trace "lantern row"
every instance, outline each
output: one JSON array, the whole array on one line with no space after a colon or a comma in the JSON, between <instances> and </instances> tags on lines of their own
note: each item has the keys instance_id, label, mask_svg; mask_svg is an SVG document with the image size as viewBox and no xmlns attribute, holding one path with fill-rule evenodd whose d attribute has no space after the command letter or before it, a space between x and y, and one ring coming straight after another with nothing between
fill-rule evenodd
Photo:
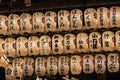
<instances>
[{"instance_id":1,"label":"lantern row","mask_svg":"<svg viewBox=\"0 0 120 80\"><path fill-rule=\"evenodd\" d=\"M120 22L119 24L120 18L120 7L116 6L114 6L109 9L105 7L101 7L96 10L93 8L88 8L83 12L83 11L78 9L74 9L69 12L68 10L61 10L57 13L53 11L48 11L44 14L41 12L36 12L32 15L28 13L24 13L19 16L20 15L14 14L10 14L8 17L4 15L0 15L0 34L8 35L13 34L33 33L39 33L53 32L66 31L77 30L88 29L92 29L107 28L120 27ZM85 26L83 26L83 22L85 22ZM83 18L84 16L84 20Z\"/></svg>"},{"instance_id":2,"label":"lantern row","mask_svg":"<svg viewBox=\"0 0 120 80\"><path fill-rule=\"evenodd\" d=\"M102 74L106 72L108 70L109 73L116 73L118 72L120 67L119 64L120 66L119 59L119 55L116 53L111 53L106 56L102 54L96 54L95 56L88 54L82 56L74 55L70 57L66 56L61 56L57 57L53 56L47 57L37 57L35 60L31 58L16 58L13 60L13 64L6 67L6 75L10 75L15 77L32 76L35 70L35 74L38 76L56 75L58 75L58 74L63 76L64 75L72 74L73 75L80 75L82 72L86 74L91 74L95 71L98 74ZM11 71L9 74L10 69Z\"/></svg>"},{"instance_id":3,"label":"lantern row","mask_svg":"<svg viewBox=\"0 0 120 80\"><path fill-rule=\"evenodd\" d=\"M0 53L1 55L5 54L8 57L13 57L26 56L30 56L35 55L33 56L42 55L57 55L66 54L83 53L95 52L108 51L113 51L115 50L120 51L120 31L116 31L115 33L111 31L106 31L101 34L98 32L91 32L89 35L85 33L79 33L75 36L76 35L69 33L71 34L66 34L63 36L59 34L56 34L51 37L47 35L44 35L39 38L38 36L30 36L29 38L23 37L18 37L17 39L10 37L6 38L5 40L1 38L0 39Z\"/></svg>"}]
</instances>

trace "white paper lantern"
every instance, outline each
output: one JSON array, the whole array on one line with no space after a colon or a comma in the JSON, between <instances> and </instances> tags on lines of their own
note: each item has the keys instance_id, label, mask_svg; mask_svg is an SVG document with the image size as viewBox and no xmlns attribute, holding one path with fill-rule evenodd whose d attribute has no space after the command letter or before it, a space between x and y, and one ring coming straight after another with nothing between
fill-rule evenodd
<instances>
[{"instance_id":1,"label":"white paper lantern","mask_svg":"<svg viewBox=\"0 0 120 80\"><path fill-rule=\"evenodd\" d=\"M83 72L86 74L90 74L94 72L94 57L91 55L84 55L83 58Z\"/></svg>"},{"instance_id":2,"label":"white paper lantern","mask_svg":"<svg viewBox=\"0 0 120 80\"><path fill-rule=\"evenodd\" d=\"M93 8L89 8L85 10L84 13L85 25L87 28L88 29L96 29L97 27L97 13L95 9Z\"/></svg>"},{"instance_id":3,"label":"white paper lantern","mask_svg":"<svg viewBox=\"0 0 120 80\"><path fill-rule=\"evenodd\" d=\"M82 28L83 20L82 22L83 18L83 12L81 10L77 9L73 9L72 11L71 9L70 15L71 29L72 30L81 30Z\"/></svg>"},{"instance_id":4,"label":"white paper lantern","mask_svg":"<svg viewBox=\"0 0 120 80\"><path fill-rule=\"evenodd\" d=\"M89 50L92 52L99 52L101 49L101 42L102 38L101 40L101 34L98 32L92 32L91 34L90 32L89 39Z\"/></svg>"},{"instance_id":5,"label":"white paper lantern","mask_svg":"<svg viewBox=\"0 0 120 80\"><path fill-rule=\"evenodd\" d=\"M9 64L7 60L7 57L3 56L1 56L0 59L0 67L2 67L6 68Z\"/></svg>"},{"instance_id":6,"label":"white paper lantern","mask_svg":"<svg viewBox=\"0 0 120 80\"><path fill-rule=\"evenodd\" d=\"M39 42L39 38L36 36L32 36L28 38L28 54L31 55L38 55L40 53Z\"/></svg>"},{"instance_id":7,"label":"white paper lantern","mask_svg":"<svg viewBox=\"0 0 120 80\"><path fill-rule=\"evenodd\" d=\"M82 58L80 56L74 55L75 56L71 56L70 61L70 70L73 75L79 75L82 71Z\"/></svg>"},{"instance_id":8,"label":"white paper lantern","mask_svg":"<svg viewBox=\"0 0 120 80\"><path fill-rule=\"evenodd\" d=\"M73 54L76 50L76 41L75 43L76 39L76 38L74 34L66 34L64 37L64 51L67 55L69 53Z\"/></svg>"},{"instance_id":9,"label":"white paper lantern","mask_svg":"<svg viewBox=\"0 0 120 80\"><path fill-rule=\"evenodd\" d=\"M110 24L109 26L110 18L109 20L110 15L110 12L108 8L104 7L101 7L97 9L97 17L98 27L96 28L109 28Z\"/></svg>"},{"instance_id":10,"label":"white paper lantern","mask_svg":"<svg viewBox=\"0 0 120 80\"><path fill-rule=\"evenodd\" d=\"M102 38L102 42L103 50L106 51L113 51L114 49L114 33L110 31L105 31L104 33L103 31Z\"/></svg>"},{"instance_id":11,"label":"white paper lantern","mask_svg":"<svg viewBox=\"0 0 120 80\"><path fill-rule=\"evenodd\" d=\"M32 76L32 75L34 71L34 60L31 58L24 58L23 73L23 75L26 76Z\"/></svg>"},{"instance_id":12,"label":"white paper lantern","mask_svg":"<svg viewBox=\"0 0 120 80\"><path fill-rule=\"evenodd\" d=\"M21 77L19 78L23 77L23 66L24 62L22 58L17 58L13 60L13 75L16 77Z\"/></svg>"},{"instance_id":13,"label":"white paper lantern","mask_svg":"<svg viewBox=\"0 0 120 80\"><path fill-rule=\"evenodd\" d=\"M5 70L5 74L6 80L15 80L15 77L13 73L13 67L10 63L6 68Z\"/></svg>"},{"instance_id":14,"label":"white paper lantern","mask_svg":"<svg viewBox=\"0 0 120 80\"><path fill-rule=\"evenodd\" d=\"M76 36L77 40L77 45L76 43L77 47L77 52L81 53L82 52L88 52L88 48L89 50L88 45L88 34L84 33L81 33L77 34L77 38Z\"/></svg>"},{"instance_id":15,"label":"white paper lantern","mask_svg":"<svg viewBox=\"0 0 120 80\"><path fill-rule=\"evenodd\" d=\"M15 14L10 14L8 17L9 21L8 24L8 28L9 34L18 34L20 31L20 19L19 15Z\"/></svg>"},{"instance_id":16,"label":"white paper lantern","mask_svg":"<svg viewBox=\"0 0 120 80\"><path fill-rule=\"evenodd\" d=\"M51 46L52 48L51 44L51 40L50 36L44 35L45 36L41 36L40 39L40 47L39 45L40 49L40 55L49 55L51 52Z\"/></svg>"},{"instance_id":17,"label":"white paper lantern","mask_svg":"<svg viewBox=\"0 0 120 80\"><path fill-rule=\"evenodd\" d=\"M119 70L119 66L120 68L119 63L119 55L115 53L112 53L108 55L107 58L107 62L108 60L107 65L108 71L111 73L118 72Z\"/></svg>"},{"instance_id":18,"label":"white paper lantern","mask_svg":"<svg viewBox=\"0 0 120 80\"><path fill-rule=\"evenodd\" d=\"M53 34L52 41L52 53L55 54L62 54L63 52L63 36L59 34L55 34L54 36Z\"/></svg>"},{"instance_id":19,"label":"white paper lantern","mask_svg":"<svg viewBox=\"0 0 120 80\"><path fill-rule=\"evenodd\" d=\"M5 55L8 57L15 57L17 55L16 52L16 40L13 38L9 37L5 39Z\"/></svg>"},{"instance_id":20,"label":"white paper lantern","mask_svg":"<svg viewBox=\"0 0 120 80\"><path fill-rule=\"evenodd\" d=\"M20 23L21 27L20 25L21 29L21 33L20 31L21 34L26 33L31 33L32 31L32 16L28 13L24 13L20 15L21 21L21 25Z\"/></svg>"},{"instance_id":21,"label":"white paper lantern","mask_svg":"<svg viewBox=\"0 0 120 80\"><path fill-rule=\"evenodd\" d=\"M8 20L7 16L3 15L0 15L0 34L6 35L7 33L8 35Z\"/></svg>"},{"instance_id":22,"label":"white paper lantern","mask_svg":"<svg viewBox=\"0 0 120 80\"><path fill-rule=\"evenodd\" d=\"M57 73L58 68L57 63L57 57L48 57L47 60L47 71L48 75L56 75Z\"/></svg>"},{"instance_id":23,"label":"white paper lantern","mask_svg":"<svg viewBox=\"0 0 120 80\"><path fill-rule=\"evenodd\" d=\"M97 74L101 74L105 73L106 69L106 56L102 54L98 54L96 55L95 56L95 71Z\"/></svg>"},{"instance_id":24,"label":"white paper lantern","mask_svg":"<svg viewBox=\"0 0 120 80\"><path fill-rule=\"evenodd\" d=\"M28 41L26 37L18 37L17 40L16 44L17 50L17 56L24 56L28 55Z\"/></svg>"},{"instance_id":25,"label":"white paper lantern","mask_svg":"<svg viewBox=\"0 0 120 80\"><path fill-rule=\"evenodd\" d=\"M33 23L33 32L37 33L38 32L44 32L45 30L45 15L43 13L39 12L35 12L33 15L33 19L32 17Z\"/></svg>"},{"instance_id":26,"label":"white paper lantern","mask_svg":"<svg viewBox=\"0 0 120 80\"><path fill-rule=\"evenodd\" d=\"M120 51L120 31L116 31L118 32L115 32L115 50L116 50Z\"/></svg>"},{"instance_id":27,"label":"white paper lantern","mask_svg":"<svg viewBox=\"0 0 120 80\"><path fill-rule=\"evenodd\" d=\"M65 56L60 56L58 62L58 69L59 75L68 75L69 71L69 57Z\"/></svg>"},{"instance_id":28,"label":"white paper lantern","mask_svg":"<svg viewBox=\"0 0 120 80\"><path fill-rule=\"evenodd\" d=\"M65 10L60 10L58 13L58 27L59 31L69 31L70 29L70 15L69 11Z\"/></svg>"},{"instance_id":29,"label":"white paper lantern","mask_svg":"<svg viewBox=\"0 0 120 80\"><path fill-rule=\"evenodd\" d=\"M0 56L4 55L5 53L5 40L2 38L0 38Z\"/></svg>"},{"instance_id":30,"label":"white paper lantern","mask_svg":"<svg viewBox=\"0 0 120 80\"><path fill-rule=\"evenodd\" d=\"M35 74L38 76L45 76L46 72L46 62L47 62L46 58L42 57L38 57L37 59L36 57L35 64Z\"/></svg>"},{"instance_id":31,"label":"white paper lantern","mask_svg":"<svg viewBox=\"0 0 120 80\"><path fill-rule=\"evenodd\" d=\"M56 31L57 23L57 16L56 12L51 11L47 11L45 14L45 29L47 32L52 31L50 32L55 32Z\"/></svg>"},{"instance_id":32,"label":"white paper lantern","mask_svg":"<svg viewBox=\"0 0 120 80\"><path fill-rule=\"evenodd\" d=\"M116 6L114 6L110 8L110 25L111 29L113 27L120 27L120 22L119 24L120 20L120 17L119 19L120 15L120 7Z\"/></svg>"}]
</instances>

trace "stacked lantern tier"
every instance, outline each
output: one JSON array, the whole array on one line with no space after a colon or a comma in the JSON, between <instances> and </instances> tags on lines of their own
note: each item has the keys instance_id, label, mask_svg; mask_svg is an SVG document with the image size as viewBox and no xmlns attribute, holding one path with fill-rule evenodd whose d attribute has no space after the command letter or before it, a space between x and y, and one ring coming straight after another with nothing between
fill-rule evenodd
<instances>
[{"instance_id":1,"label":"stacked lantern tier","mask_svg":"<svg viewBox=\"0 0 120 80\"><path fill-rule=\"evenodd\" d=\"M99 53L101 54L97 54L93 55L91 54L77 55L61 56L56 56L42 57L38 57L34 58L34 59L29 57L23 58L17 58L13 59L13 60L12 64L6 67L6 76L10 76L10 75L15 77L32 76L34 74L41 77L44 76L54 76L59 74L61 76L65 76L69 74L75 75L79 75L83 73L87 74L91 74L95 72L97 74L104 74L107 70L110 73L117 73L119 70L120 66L119 59L120 59L118 53L109 53L106 55ZM11 71L10 73L8 69L12 70Z\"/></svg>"},{"instance_id":2,"label":"stacked lantern tier","mask_svg":"<svg viewBox=\"0 0 120 80\"><path fill-rule=\"evenodd\" d=\"M41 56L58 55L75 54L87 53L92 52L90 53L109 52L120 51L120 32L119 30L114 32L112 31L105 31L101 33L96 31L88 33L82 32L81 32L77 34L70 33L62 34L53 34L52 36L50 35L44 35L44 34L40 36L31 36L27 37L23 36L19 37L12 37L0 38L0 54L1 56L5 54L7 57L11 57L13 58L21 56Z\"/></svg>"},{"instance_id":3,"label":"stacked lantern tier","mask_svg":"<svg viewBox=\"0 0 120 80\"><path fill-rule=\"evenodd\" d=\"M46 11L43 15L43 12L34 12L33 14L27 13L22 13L21 15L15 14L11 14L7 17L6 15L0 15L0 34L5 35L11 35L13 34L18 35L22 35L27 33L28 34L43 33L54 32L69 31L73 31L77 30L79 31L92 29L94 30L103 28L108 29L113 28L115 27L120 28L120 22L119 24L120 18L120 7L116 6L112 6L109 10L107 7L100 7L97 9L92 8L88 8L83 11L79 9L73 9L69 11L67 10L59 10L58 12L52 11Z\"/></svg>"}]
</instances>

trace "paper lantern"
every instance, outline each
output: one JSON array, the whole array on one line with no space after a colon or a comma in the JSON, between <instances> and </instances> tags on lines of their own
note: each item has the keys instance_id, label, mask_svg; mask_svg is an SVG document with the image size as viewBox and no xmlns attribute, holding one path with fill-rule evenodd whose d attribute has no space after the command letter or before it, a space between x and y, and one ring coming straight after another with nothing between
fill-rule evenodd
<instances>
[{"instance_id":1,"label":"paper lantern","mask_svg":"<svg viewBox=\"0 0 120 80\"><path fill-rule=\"evenodd\" d=\"M90 74L94 72L94 57L91 55L84 55L83 58L83 72L86 74Z\"/></svg>"},{"instance_id":2,"label":"paper lantern","mask_svg":"<svg viewBox=\"0 0 120 80\"><path fill-rule=\"evenodd\" d=\"M3 15L0 15L0 34L6 35L7 33L8 35L8 20L7 16Z\"/></svg>"},{"instance_id":3,"label":"paper lantern","mask_svg":"<svg viewBox=\"0 0 120 80\"><path fill-rule=\"evenodd\" d=\"M24 13L20 15L21 21L21 25L20 23L21 27L21 31L20 32L21 34L26 33L31 33L32 31L32 16L28 13Z\"/></svg>"},{"instance_id":4,"label":"paper lantern","mask_svg":"<svg viewBox=\"0 0 120 80\"><path fill-rule=\"evenodd\" d=\"M71 26L71 30L81 30L82 29L83 19L83 14L81 10L77 9L73 9L72 11L71 9L70 16L70 20Z\"/></svg>"},{"instance_id":5,"label":"paper lantern","mask_svg":"<svg viewBox=\"0 0 120 80\"><path fill-rule=\"evenodd\" d=\"M107 58L107 66L108 70L110 73L114 73L119 71L119 55L115 53L112 53L108 55Z\"/></svg>"},{"instance_id":6,"label":"paper lantern","mask_svg":"<svg viewBox=\"0 0 120 80\"><path fill-rule=\"evenodd\" d=\"M14 77L21 77L19 78L23 77L23 68L24 60L21 58L15 58L13 61L13 73Z\"/></svg>"},{"instance_id":7,"label":"paper lantern","mask_svg":"<svg viewBox=\"0 0 120 80\"><path fill-rule=\"evenodd\" d=\"M73 75L79 75L82 71L82 58L80 56L74 55L75 56L71 56L70 61L70 70Z\"/></svg>"},{"instance_id":8,"label":"paper lantern","mask_svg":"<svg viewBox=\"0 0 120 80\"><path fill-rule=\"evenodd\" d=\"M75 43L76 39L76 38L74 34L66 34L64 37L64 51L67 55L69 53L73 54L76 50L76 41Z\"/></svg>"},{"instance_id":9,"label":"paper lantern","mask_svg":"<svg viewBox=\"0 0 120 80\"><path fill-rule=\"evenodd\" d=\"M95 57L95 72L98 74L104 74L106 70L106 56L102 54L96 54Z\"/></svg>"},{"instance_id":10,"label":"paper lantern","mask_svg":"<svg viewBox=\"0 0 120 80\"><path fill-rule=\"evenodd\" d=\"M104 7L99 7L97 10L97 17L98 27L96 28L109 28L110 27L109 23L110 21L109 17L110 19L110 12L108 8Z\"/></svg>"},{"instance_id":11,"label":"paper lantern","mask_svg":"<svg viewBox=\"0 0 120 80\"><path fill-rule=\"evenodd\" d=\"M40 49L40 55L49 55L51 52L51 46L52 48L51 44L51 40L50 36L44 35L40 37L40 47L39 45Z\"/></svg>"},{"instance_id":12,"label":"paper lantern","mask_svg":"<svg viewBox=\"0 0 120 80\"><path fill-rule=\"evenodd\" d=\"M57 16L56 12L51 11L47 11L45 14L45 28L46 32L50 32L48 31L52 32L55 32L56 31L57 23Z\"/></svg>"},{"instance_id":13,"label":"paper lantern","mask_svg":"<svg viewBox=\"0 0 120 80\"><path fill-rule=\"evenodd\" d=\"M116 6L114 6L110 8L110 28L115 27L120 27L120 22L119 24L120 21L120 17L119 19L120 15L120 7Z\"/></svg>"},{"instance_id":14,"label":"paper lantern","mask_svg":"<svg viewBox=\"0 0 120 80\"><path fill-rule=\"evenodd\" d=\"M76 43L77 47L77 52L81 53L82 52L88 52L88 48L89 50L88 45L88 34L84 33L81 33L77 34L77 45Z\"/></svg>"},{"instance_id":15,"label":"paper lantern","mask_svg":"<svg viewBox=\"0 0 120 80\"><path fill-rule=\"evenodd\" d=\"M6 56L4 55L0 57L0 67L2 67L6 68L9 64Z\"/></svg>"},{"instance_id":16,"label":"paper lantern","mask_svg":"<svg viewBox=\"0 0 120 80\"><path fill-rule=\"evenodd\" d=\"M5 53L5 40L2 38L0 38L0 56L4 55Z\"/></svg>"},{"instance_id":17,"label":"paper lantern","mask_svg":"<svg viewBox=\"0 0 120 80\"><path fill-rule=\"evenodd\" d=\"M16 52L16 40L14 38L10 37L9 37L5 39L5 55L8 57L15 57L17 55Z\"/></svg>"},{"instance_id":18,"label":"paper lantern","mask_svg":"<svg viewBox=\"0 0 120 80\"><path fill-rule=\"evenodd\" d=\"M35 74L38 76L45 76L46 72L46 63L47 61L45 57L38 57L37 59L36 57L35 64Z\"/></svg>"},{"instance_id":19,"label":"paper lantern","mask_svg":"<svg viewBox=\"0 0 120 80\"><path fill-rule=\"evenodd\" d=\"M50 75L56 75L57 73L58 68L57 63L57 57L50 56L52 57L48 57L47 60L47 74Z\"/></svg>"},{"instance_id":20,"label":"paper lantern","mask_svg":"<svg viewBox=\"0 0 120 80\"><path fill-rule=\"evenodd\" d=\"M33 15L32 19L33 21L33 31L34 33L41 32L43 33L45 30L45 17L43 13L39 12L35 12Z\"/></svg>"},{"instance_id":21,"label":"paper lantern","mask_svg":"<svg viewBox=\"0 0 120 80\"><path fill-rule=\"evenodd\" d=\"M10 63L6 68L5 70L5 74L6 80L15 80L15 77L13 73L13 67Z\"/></svg>"},{"instance_id":22,"label":"paper lantern","mask_svg":"<svg viewBox=\"0 0 120 80\"><path fill-rule=\"evenodd\" d=\"M115 50L116 50L120 51L120 31L116 31L118 32L115 32Z\"/></svg>"},{"instance_id":23,"label":"paper lantern","mask_svg":"<svg viewBox=\"0 0 120 80\"><path fill-rule=\"evenodd\" d=\"M55 54L62 54L63 52L63 46L64 48L63 43L63 36L59 34L55 34L54 36L53 34L52 41L52 53Z\"/></svg>"},{"instance_id":24,"label":"paper lantern","mask_svg":"<svg viewBox=\"0 0 120 80\"><path fill-rule=\"evenodd\" d=\"M17 40L16 44L17 50L17 56L27 56L28 54L28 39L25 37L18 37Z\"/></svg>"},{"instance_id":25,"label":"paper lantern","mask_svg":"<svg viewBox=\"0 0 120 80\"><path fill-rule=\"evenodd\" d=\"M102 38L102 46L104 51L113 51L114 49L114 33L110 31L105 31L104 33L103 31Z\"/></svg>"},{"instance_id":26,"label":"paper lantern","mask_svg":"<svg viewBox=\"0 0 120 80\"><path fill-rule=\"evenodd\" d=\"M58 12L58 27L59 31L69 31L70 29L70 15L69 11L65 10L61 10L59 11Z\"/></svg>"},{"instance_id":27,"label":"paper lantern","mask_svg":"<svg viewBox=\"0 0 120 80\"><path fill-rule=\"evenodd\" d=\"M31 55L38 55L40 53L39 42L39 38L36 36L32 36L28 38L28 54Z\"/></svg>"},{"instance_id":28,"label":"paper lantern","mask_svg":"<svg viewBox=\"0 0 120 80\"><path fill-rule=\"evenodd\" d=\"M89 50L92 52L97 52L101 51L101 42L102 38L101 40L101 34L98 32L92 32L91 34L90 32L89 39Z\"/></svg>"},{"instance_id":29,"label":"paper lantern","mask_svg":"<svg viewBox=\"0 0 120 80\"><path fill-rule=\"evenodd\" d=\"M69 57L65 56L60 56L58 62L58 69L59 75L68 75L69 71Z\"/></svg>"},{"instance_id":30,"label":"paper lantern","mask_svg":"<svg viewBox=\"0 0 120 80\"><path fill-rule=\"evenodd\" d=\"M32 76L32 75L34 71L34 60L31 58L24 58L23 71L23 75L26 76Z\"/></svg>"},{"instance_id":31,"label":"paper lantern","mask_svg":"<svg viewBox=\"0 0 120 80\"><path fill-rule=\"evenodd\" d=\"M97 13L95 9L93 8L89 8L84 11L84 15L85 25L87 29L96 29L97 27Z\"/></svg>"},{"instance_id":32,"label":"paper lantern","mask_svg":"<svg viewBox=\"0 0 120 80\"><path fill-rule=\"evenodd\" d=\"M15 14L10 14L8 17L9 21L8 24L8 28L9 34L18 34L20 31L20 19L19 15Z\"/></svg>"}]
</instances>

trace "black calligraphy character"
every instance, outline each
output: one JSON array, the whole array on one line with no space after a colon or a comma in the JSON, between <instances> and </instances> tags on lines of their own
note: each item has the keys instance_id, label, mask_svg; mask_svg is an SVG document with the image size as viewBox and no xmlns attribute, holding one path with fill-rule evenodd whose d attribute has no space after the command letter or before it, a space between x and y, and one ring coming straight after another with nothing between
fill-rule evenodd
<instances>
[{"instance_id":1,"label":"black calligraphy character","mask_svg":"<svg viewBox=\"0 0 120 80\"><path fill-rule=\"evenodd\" d=\"M62 65L60 70L62 75L63 73L64 75L64 66Z\"/></svg>"},{"instance_id":2,"label":"black calligraphy character","mask_svg":"<svg viewBox=\"0 0 120 80\"><path fill-rule=\"evenodd\" d=\"M113 16L112 15L113 20L112 19L113 25L116 25L116 8L113 8L113 10L112 14Z\"/></svg>"},{"instance_id":3,"label":"black calligraphy character","mask_svg":"<svg viewBox=\"0 0 120 80\"><path fill-rule=\"evenodd\" d=\"M12 25L14 25L13 21L10 21L10 26L11 24L10 29L11 30L15 30L15 27Z\"/></svg>"},{"instance_id":4,"label":"black calligraphy character","mask_svg":"<svg viewBox=\"0 0 120 80\"><path fill-rule=\"evenodd\" d=\"M102 63L101 65L102 61L102 57L100 56L98 56L97 59L97 65L98 63L97 68L97 72L102 72L102 69L101 71L102 67Z\"/></svg>"},{"instance_id":5,"label":"black calligraphy character","mask_svg":"<svg viewBox=\"0 0 120 80\"><path fill-rule=\"evenodd\" d=\"M36 25L35 23L34 28L35 30L39 29L39 25Z\"/></svg>"},{"instance_id":6,"label":"black calligraphy character","mask_svg":"<svg viewBox=\"0 0 120 80\"><path fill-rule=\"evenodd\" d=\"M90 59L87 59L85 66L86 66L85 70L87 71L91 70L88 68L90 67L89 60ZM85 57L88 58L90 57L88 56Z\"/></svg>"},{"instance_id":7,"label":"black calligraphy character","mask_svg":"<svg viewBox=\"0 0 120 80\"><path fill-rule=\"evenodd\" d=\"M77 20L72 20L73 22L73 28L77 28L78 26L76 24Z\"/></svg>"},{"instance_id":8,"label":"black calligraphy character","mask_svg":"<svg viewBox=\"0 0 120 80\"><path fill-rule=\"evenodd\" d=\"M100 25L103 26L104 25L103 22L103 8L100 8Z\"/></svg>"},{"instance_id":9,"label":"black calligraphy character","mask_svg":"<svg viewBox=\"0 0 120 80\"><path fill-rule=\"evenodd\" d=\"M55 44L55 52L56 52L60 51L58 49L58 44Z\"/></svg>"},{"instance_id":10,"label":"black calligraphy character","mask_svg":"<svg viewBox=\"0 0 120 80\"><path fill-rule=\"evenodd\" d=\"M49 23L46 24L48 29L49 27L50 29L51 24Z\"/></svg>"},{"instance_id":11,"label":"black calligraphy character","mask_svg":"<svg viewBox=\"0 0 120 80\"><path fill-rule=\"evenodd\" d=\"M65 25L63 22L63 17L61 17L60 20L60 27L64 27Z\"/></svg>"},{"instance_id":12,"label":"black calligraphy character","mask_svg":"<svg viewBox=\"0 0 120 80\"><path fill-rule=\"evenodd\" d=\"M93 49L97 49L97 39L93 39Z\"/></svg>"},{"instance_id":13,"label":"black calligraphy character","mask_svg":"<svg viewBox=\"0 0 120 80\"><path fill-rule=\"evenodd\" d=\"M64 16L64 11L63 11L59 13L60 16Z\"/></svg>"},{"instance_id":14,"label":"black calligraphy character","mask_svg":"<svg viewBox=\"0 0 120 80\"><path fill-rule=\"evenodd\" d=\"M87 21L87 26L91 26L91 22L89 21Z\"/></svg>"},{"instance_id":15,"label":"black calligraphy character","mask_svg":"<svg viewBox=\"0 0 120 80\"><path fill-rule=\"evenodd\" d=\"M109 47L109 42L107 41L105 41L105 47Z\"/></svg>"},{"instance_id":16,"label":"black calligraphy character","mask_svg":"<svg viewBox=\"0 0 120 80\"><path fill-rule=\"evenodd\" d=\"M9 67L6 71L6 74L9 75L10 75L12 71Z\"/></svg>"},{"instance_id":17,"label":"black calligraphy character","mask_svg":"<svg viewBox=\"0 0 120 80\"><path fill-rule=\"evenodd\" d=\"M90 69L89 68L90 65L87 63L86 62L86 66L85 71L89 72Z\"/></svg>"},{"instance_id":18,"label":"black calligraphy character","mask_svg":"<svg viewBox=\"0 0 120 80\"><path fill-rule=\"evenodd\" d=\"M111 56L110 58L111 64L109 65L109 69L113 71L115 70L116 66L115 65L115 61L113 60L115 60L114 56Z\"/></svg>"},{"instance_id":19,"label":"black calligraphy character","mask_svg":"<svg viewBox=\"0 0 120 80\"><path fill-rule=\"evenodd\" d=\"M80 45L79 47L80 49L84 49L83 45Z\"/></svg>"},{"instance_id":20,"label":"black calligraphy character","mask_svg":"<svg viewBox=\"0 0 120 80\"><path fill-rule=\"evenodd\" d=\"M26 31L26 24L28 24L24 21L23 20L23 25L22 30L25 31Z\"/></svg>"}]
</instances>

